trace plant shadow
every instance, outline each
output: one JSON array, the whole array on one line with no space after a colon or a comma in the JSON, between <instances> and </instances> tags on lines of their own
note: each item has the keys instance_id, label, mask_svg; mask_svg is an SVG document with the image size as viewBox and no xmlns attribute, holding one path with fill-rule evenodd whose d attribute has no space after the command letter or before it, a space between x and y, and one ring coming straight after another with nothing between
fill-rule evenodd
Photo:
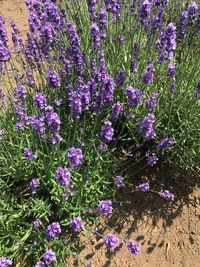
<instances>
[{"instance_id":1,"label":"plant shadow","mask_svg":"<svg viewBox=\"0 0 200 267\"><path fill-rule=\"evenodd\" d=\"M199 205L197 199L191 196L191 194L195 188L199 187L200 183L199 175L191 172L180 170L175 170L167 166L161 166L154 168L145 170L141 173L131 178L130 186L120 189L116 197L115 201L113 201L114 211L111 217L105 219L105 225L104 222L100 224L99 231L101 235L108 233L108 229L112 232L119 235L123 232L124 239L130 239L133 233L135 237L134 239L142 245L146 244L146 253L151 254L157 247L161 248L166 245L165 238L165 234L168 228L172 226L175 219L181 215L184 207L195 206ZM169 202L161 198L158 193L146 192L130 192L137 185L143 182L149 182L152 189L159 192L162 189L166 189L174 193L176 197L174 202ZM103 266L110 267L111 262L109 254L105 253L105 256L107 260ZM148 233L144 235L139 234L141 226L148 227ZM158 227L159 235L157 239L153 238L153 230ZM103 247L102 241L100 244L95 247L96 252ZM195 243L193 237L189 235L189 240L191 244ZM90 255L90 260L95 256L95 252ZM158 222L163 222L159 228L158 226ZM124 227L126 228L126 232L124 234ZM84 257L88 259L89 254Z\"/></svg>"}]
</instances>

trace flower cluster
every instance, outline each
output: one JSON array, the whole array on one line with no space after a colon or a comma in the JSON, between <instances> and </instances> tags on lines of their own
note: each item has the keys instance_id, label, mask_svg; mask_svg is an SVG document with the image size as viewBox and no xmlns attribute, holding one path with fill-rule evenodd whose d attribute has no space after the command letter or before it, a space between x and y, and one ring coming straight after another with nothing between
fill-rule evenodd
<instances>
[{"instance_id":1,"label":"flower cluster","mask_svg":"<svg viewBox=\"0 0 200 267\"><path fill-rule=\"evenodd\" d=\"M65 166L64 168L60 167L56 170L56 174L55 177L57 181L61 186L65 186L70 182L71 176L69 171Z\"/></svg>"},{"instance_id":2,"label":"flower cluster","mask_svg":"<svg viewBox=\"0 0 200 267\"><path fill-rule=\"evenodd\" d=\"M0 256L0 265L1 267L5 267L12 266L13 262L10 260L2 256L1 258Z\"/></svg>"},{"instance_id":3,"label":"flower cluster","mask_svg":"<svg viewBox=\"0 0 200 267\"><path fill-rule=\"evenodd\" d=\"M114 130L112 126L112 123L111 122L107 120L108 121L105 121L101 129L100 133L101 141L105 143L112 141L114 134Z\"/></svg>"},{"instance_id":4,"label":"flower cluster","mask_svg":"<svg viewBox=\"0 0 200 267\"><path fill-rule=\"evenodd\" d=\"M36 158L36 156L35 156L30 148L24 148L23 156L26 157L27 160L30 161L34 161Z\"/></svg>"},{"instance_id":5,"label":"flower cluster","mask_svg":"<svg viewBox=\"0 0 200 267\"><path fill-rule=\"evenodd\" d=\"M101 215L107 215L112 213L113 209L111 200L103 200L101 201L100 201L98 206L96 210L97 210L97 212Z\"/></svg>"},{"instance_id":6,"label":"flower cluster","mask_svg":"<svg viewBox=\"0 0 200 267\"><path fill-rule=\"evenodd\" d=\"M141 252L141 248L139 244L134 240L128 240L127 242L126 240L126 245L128 249L133 255L137 255Z\"/></svg>"},{"instance_id":7,"label":"flower cluster","mask_svg":"<svg viewBox=\"0 0 200 267\"><path fill-rule=\"evenodd\" d=\"M83 158L82 150L79 148L71 147L73 148L70 148L67 154L67 159L69 163L70 167L75 167L75 168L79 166L82 162Z\"/></svg>"},{"instance_id":8,"label":"flower cluster","mask_svg":"<svg viewBox=\"0 0 200 267\"><path fill-rule=\"evenodd\" d=\"M108 234L105 238L103 238L105 244L108 249L113 250L114 250L114 249L119 242L119 240L116 236L112 234Z\"/></svg>"},{"instance_id":9,"label":"flower cluster","mask_svg":"<svg viewBox=\"0 0 200 267\"><path fill-rule=\"evenodd\" d=\"M159 195L163 198L168 201L174 201L175 197L175 195L167 190L161 190L159 193Z\"/></svg>"},{"instance_id":10,"label":"flower cluster","mask_svg":"<svg viewBox=\"0 0 200 267\"><path fill-rule=\"evenodd\" d=\"M32 194L35 194L36 192L37 186L38 188L40 184L40 180L37 178L33 178L30 182L29 184Z\"/></svg>"},{"instance_id":11,"label":"flower cluster","mask_svg":"<svg viewBox=\"0 0 200 267\"><path fill-rule=\"evenodd\" d=\"M79 232L82 228L83 230L84 224L82 220L81 217L77 216L79 217L74 217L71 221L71 225L73 233L74 232Z\"/></svg>"},{"instance_id":12,"label":"flower cluster","mask_svg":"<svg viewBox=\"0 0 200 267\"><path fill-rule=\"evenodd\" d=\"M158 49L159 53L159 60L161 61L170 59L170 61L173 57L173 53L176 48L176 27L173 23L169 23L169 24L164 31L165 32L161 32L160 37L157 41L156 44L156 48Z\"/></svg>"},{"instance_id":13,"label":"flower cluster","mask_svg":"<svg viewBox=\"0 0 200 267\"><path fill-rule=\"evenodd\" d=\"M119 175L117 175L114 179L114 183L117 188L120 188L125 186L123 179L123 177Z\"/></svg>"},{"instance_id":14,"label":"flower cluster","mask_svg":"<svg viewBox=\"0 0 200 267\"><path fill-rule=\"evenodd\" d=\"M134 88L131 86L129 86L126 91L127 99L128 97L128 102L130 106L138 106L142 98L143 94L143 92L139 89Z\"/></svg>"},{"instance_id":15,"label":"flower cluster","mask_svg":"<svg viewBox=\"0 0 200 267\"><path fill-rule=\"evenodd\" d=\"M136 188L137 189L140 191L145 192L149 190L150 188L150 187L149 183L141 183L143 184L139 184Z\"/></svg>"},{"instance_id":16,"label":"flower cluster","mask_svg":"<svg viewBox=\"0 0 200 267\"><path fill-rule=\"evenodd\" d=\"M140 127L139 132L147 139L151 139L155 137L156 135L155 131L153 127L154 121L155 123L155 118L154 114L151 113L147 115L140 123Z\"/></svg>"},{"instance_id":17,"label":"flower cluster","mask_svg":"<svg viewBox=\"0 0 200 267\"><path fill-rule=\"evenodd\" d=\"M42 221L40 219L36 219L33 223L36 230L38 230L42 225Z\"/></svg>"},{"instance_id":18,"label":"flower cluster","mask_svg":"<svg viewBox=\"0 0 200 267\"><path fill-rule=\"evenodd\" d=\"M147 157L147 164L150 166L154 166L157 162L159 158L156 156L156 154L149 151L148 151L146 155Z\"/></svg>"},{"instance_id":19,"label":"flower cluster","mask_svg":"<svg viewBox=\"0 0 200 267\"><path fill-rule=\"evenodd\" d=\"M54 222L50 224L49 224L47 228L46 233L47 237L52 238L56 237L57 235L61 233L61 228L59 223L58 222Z\"/></svg>"}]
</instances>

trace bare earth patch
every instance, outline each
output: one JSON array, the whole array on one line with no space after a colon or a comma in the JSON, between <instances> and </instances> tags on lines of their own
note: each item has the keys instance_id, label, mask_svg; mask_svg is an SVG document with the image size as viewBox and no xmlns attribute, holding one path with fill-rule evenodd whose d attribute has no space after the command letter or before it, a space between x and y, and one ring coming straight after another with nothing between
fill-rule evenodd
<instances>
[{"instance_id":1,"label":"bare earth patch","mask_svg":"<svg viewBox=\"0 0 200 267\"><path fill-rule=\"evenodd\" d=\"M88 238L82 237L80 241L85 241L82 246L80 255L94 266L99 267L169 267L173 266L178 267L196 267L200 266L200 222L199 187L197 186L199 182L199 177L183 173L176 174L172 171L165 170L161 171L155 169L151 174L147 172L142 178L150 180L153 188L160 187L160 184L164 184L168 188L173 188L173 191L176 195L176 201L172 203L167 203L158 196L149 192L144 193L138 192L130 194L125 193L129 190L126 188L119 192L119 197L115 206L115 210L112 217L100 225L102 237L109 233L116 233L120 239L127 238L137 240L142 247L142 251L140 255L134 256L126 249L125 245L120 246L116 249L116 253L109 254L106 249L101 236L95 235L91 236L92 241L88 242ZM70 266L79 266L77 256L70 260ZM104 225L106 224L112 229L110 230Z\"/></svg>"},{"instance_id":2,"label":"bare earth patch","mask_svg":"<svg viewBox=\"0 0 200 267\"><path fill-rule=\"evenodd\" d=\"M199 194L200 192L199 187L193 185L198 184L199 178L195 178L188 174L181 175L175 180L172 173L170 178L168 173L164 172L156 176L157 184L164 178L169 180L174 191L178 197L176 203L167 203L155 195L147 193L143 194L126 194L122 191L118 201L123 203L116 205L114 215L105 222L114 230L108 231L103 222L100 228L103 236L107 233L116 231L121 238L128 238L137 240L142 245L142 253L138 256L132 256L127 250L124 245L119 247L114 254L107 253L101 237L93 234L90 241L82 235L79 245L81 252L81 257L86 258L87 262L92 264L93 267L167 267L175 266L176 267L200 267L200 215ZM11 20L15 20L24 37L28 28L27 17L28 19L28 12L25 5L25 0L0 0L0 14L6 18L6 25L8 26ZM67 266L81 266L78 259L72 256L68 262Z\"/></svg>"},{"instance_id":3,"label":"bare earth patch","mask_svg":"<svg viewBox=\"0 0 200 267\"><path fill-rule=\"evenodd\" d=\"M0 0L0 15L4 16L6 19L6 25L8 30L10 27L10 23L13 19L17 24L21 32L24 37L28 28L28 11L25 4L25 0ZM9 33L10 35L10 31L9 29Z\"/></svg>"}]
</instances>

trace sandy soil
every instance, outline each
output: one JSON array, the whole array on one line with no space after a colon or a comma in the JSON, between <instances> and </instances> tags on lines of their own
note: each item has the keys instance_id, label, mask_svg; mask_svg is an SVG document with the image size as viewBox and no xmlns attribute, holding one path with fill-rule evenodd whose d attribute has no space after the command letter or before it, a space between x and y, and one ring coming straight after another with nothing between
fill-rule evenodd
<instances>
[{"instance_id":1,"label":"sandy soil","mask_svg":"<svg viewBox=\"0 0 200 267\"><path fill-rule=\"evenodd\" d=\"M87 263L91 263L93 267L195 267L200 267L200 212L199 197L200 189L196 186L198 179L190 174L185 174L174 175L176 174L165 170L161 172L156 170L153 174L146 173L143 179L149 179L153 181L154 186L165 182L168 188L172 187L177 196L175 203L167 203L151 193L139 194L122 194L126 191L122 191L117 204L115 204L115 211L112 217L105 221L99 226L99 230L103 236L107 233L115 231L120 239L129 238L137 240L142 245L142 251L140 255L136 257L131 255L124 246L118 246L116 253L108 254L100 236L93 234L91 237L92 240L88 242L88 238L81 236L81 244L77 239L81 257L85 258ZM10 21L15 20L24 37L28 27L27 22L28 13L25 5L24 0L0 0L0 14L6 18L6 24L9 25ZM78 258L75 256L68 260L67 266L81 266ZM108 231L105 223L110 226L112 230Z\"/></svg>"},{"instance_id":2,"label":"sandy soil","mask_svg":"<svg viewBox=\"0 0 200 267\"><path fill-rule=\"evenodd\" d=\"M99 226L100 234L104 236L108 233L115 233L121 241L126 238L137 240L143 249L139 256L134 256L128 251L124 245L117 248L115 253L108 254L102 241L102 237L97 234L91 236L92 241L88 242L88 238L82 236L81 239L83 246L78 245L81 251L80 255L95 267L196 267L200 266L200 226L199 221L200 217L199 194L199 177L194 177L192 174L176 173L167 169L160 170L154 169L151 174L148 172L142 177L143 181L150 180L154 189L160 188L160 184L165 185L166 188L173 188L173 191L176 195L176 201L172 203L167 203L158 196L149 192L143 193L125 194L129 189L125 188L120 192L119 197L115 206L115 211L112 217L105 221ZM70 266L79 266L79 260L76 256L70 262ZM137 184L141 177L135 177L135 183ZM108 232L107 225L111 228Z\"/></svg>"},{"instance_id":3,"label":"sandy soil","mask_svg":"<svg viewBox=\"0 0 200 267\"><path fill-rule=\"evenodd\" d=\"M5 17L6 19L6 25L10 36L10 23L12 20L16 22L23 36L24 37L25 37L27 29L28 29L28 11L25 4L25 0L0 0L0 15Z\"/></svg>"}]
</instances>

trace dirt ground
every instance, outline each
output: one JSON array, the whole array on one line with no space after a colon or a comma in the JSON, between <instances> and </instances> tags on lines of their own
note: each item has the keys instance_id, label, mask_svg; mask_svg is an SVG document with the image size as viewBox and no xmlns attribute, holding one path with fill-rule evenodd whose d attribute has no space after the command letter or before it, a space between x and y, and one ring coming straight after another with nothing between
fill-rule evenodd
<instances>
[{"instance_id":1,"label":"dirt ground","mask_svg":"<svg viewBox=\"0 0 200 267\"><path fill-rule=\"evenodd\" d=\"M100 235L92 235L92 241L88 243L88 238L82 237L85 242L81 248L80 255L95 267L195 267L200 267L200 214L199 187L197 186L199 182L199 177L195 177L191 174L180 173L176 174L174 171L155 169L151 174L148 172L141 177L135 177L135 185L140 180L147 181L151 181L152 187L159 190L161 183L165 188L172 189L176 196L176 201L172 203L167 203L158 196L149 192L143 193L125 194L130 191L127 187L119 194L119 198L115 204L115 211L112 217L102 223L100 227L100 234L104 236L108 233L115 233L121 241L126 238L137 240L143 249L139 256L134 256L130 254L124 245L117 248L115 253L109 255L106 250ZM74 257L75 260L69 266L80 266L76 257ZM111 228L108 232L106 224Z\"/></svg>"},{"instance_id":2,"label":"dirt ground","mask_svg":"<svg viewBox=\"0 0 200 267\"><path fill-rule=\"evenodd\" d=\"M155 187L161 184L166 184L166 188L172 188L177 196L175 203L167 203L161 200L158 196L151 193L146 193L124 194L126 190L122 191L115 206L115 211L112 217L103 222L99 228L100 233L104 236L107 233L115 231L120 239L129 238L137 240L142 245L142 251L140 255L136 256L131 255L127 250L124 245L118 247L115 253L109 254L106 250L101 237L93 234L90 242L82 234L79 246L81 258L85 258L87 263L91 263L93 267L195 267L200 267L200 205L199 196L200 190L198 186L199 177L195 177L191 174L176 174L175 172L167 170L160 171L155 170L153 174L147 173L144 175L143 180L149 179ZM0 14L6 18L6 26L11 20L15 21L22 32L24 37L28 27L27 19L28 13L25 4L25 0L0 0ZM81 266L78 258L74 256L67 261L67 266ZM112 229L106 231L105 223Z\"/></svg>"},{"instance_id":3,"label":"dirt ground","mask_svg":"<svg viewBox=\"0 0 200 267\"><path fill-rule=\"evenodd\" d=\"M27 29L28 29L28 11L25 4L25 0L0 0L0 15L4 16L6 19L6 25L8 29L9 27L9 25L12 20L14 20L17 24L22 33L23 37L25 37ZM10 29L8 31L10 34Z\"/></svg>"}]
</instances>

